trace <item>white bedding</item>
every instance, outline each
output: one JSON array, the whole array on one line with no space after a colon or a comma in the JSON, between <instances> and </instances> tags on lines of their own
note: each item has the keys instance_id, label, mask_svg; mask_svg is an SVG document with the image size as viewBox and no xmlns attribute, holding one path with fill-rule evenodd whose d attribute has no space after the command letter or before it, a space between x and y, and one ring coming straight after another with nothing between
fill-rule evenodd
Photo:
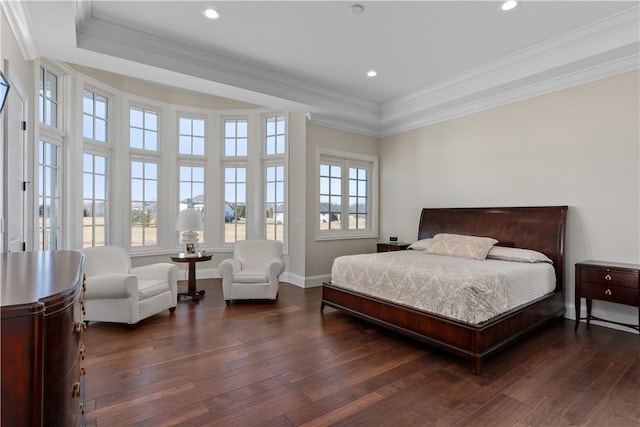
<instances>
[{"instance_id":1,"label":"white bedding","mask_svg":"<svg viewBox=\"0 0 640 427\"><path fill-rule=\"evenodd\" d=\"M331 284L389 301L472 324L478 324L551 292L555 289L555 271L550 263L525 263L489 259L480 260L429 254L419 251L408 250L382 253L344 256L334 259Z\"/></svg>"}]
</instances>

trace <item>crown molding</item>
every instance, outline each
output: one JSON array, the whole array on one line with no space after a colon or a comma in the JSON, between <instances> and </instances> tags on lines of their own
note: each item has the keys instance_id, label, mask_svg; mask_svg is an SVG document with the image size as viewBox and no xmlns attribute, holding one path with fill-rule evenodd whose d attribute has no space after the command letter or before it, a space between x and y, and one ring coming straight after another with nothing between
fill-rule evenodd
<instances>
[{"instance_id":1,"label":"crown molding","mask_svg":"<svg viewBox=\"0 0 640 427\"><path fill-rule=\"evenodd\" d=\"M349 118L326 114L318 113L307 113L306 117L309 122L316 125L330 128L373 137L378 137L382 135L382 131L380 127L369 122L359 122Z\"/></svg>"},{"instance_id":2,"label":"crown molding","mask_svg":"<svg viewBox=\"0 0 640 427\"><path fill-rule=\"evenodd\" d=\"M334 110L346 116L365 121L377 122L380 114L379 104L320 85L310 81L225 56L218 53L179 43L130 28L93 18L90 13L84 12L76 16L76 32L78 47L113 56L166 69L267 95L292 101L301 104Z\"/></svg>"},{"instance_id":3,"label":"crown molding","mask_svg":"<svg viewBox=\"0 0 640 427\"><path fill-rule=\"evenodd\" d=\"M638 69L640 61L640 56L637 52L627 57L613 60L609 62L593 66L587 69L580 69L567 74L559 75L529 84L525 84L490 95L484 94L466 102L451 103L447 106L437 106L430 110L411 116L404 117L396 121L390 121L381 126L379 137L392 135L475 113L510 104L543 95L555 92Z\"/></svg>"},{"instance_id":4,"label":"crown molding","mask_svg":"<svg viewBox=\"0 0 640 427\"><path fill-rule=\"evenodd\" d=\"M36 58L39 56L37 47L33 33L31 21L23 0L18 1L1 1L0 4L16 39L20 50L24 59L28 61Z\"/></svg>"},{"instance_id":5,"label":"crown molding","mask_svg":"<svg viewBox=\"0 0 640 427\"><path fill-rule=\"evenodd\" d=\"M76 46L104 55L105 61L110 57L139 64L138 69L156 70L152 74L165 73L171 82L183 75L196 79L184 79L190 87L214 88L225 91L225 96L256 104L266 105L277 104L280 109L290 107L290 111L307 114L311 123L375 137L381 137L428 125L589 82L640 68L640 7L636 6L612 16L453 77L437 85L381 104L272 69L238 60L217 53L187 45L91 17L91 0L75 0ZM25 60L33 60L39 56L25 0L0 2Z\"/></svg>"},{"instance_id":6,"label":"crown molding","mask_svg":"<svg viewBox=\"0 0 640 427\"><path fill-rule=\"evenodd\" d=\"M386 102L381 106L381 116L379 122L370 124L370 128L364 130L362 125L352 126L343 118L332 115L311 115L311 122L325 126L380 137L394 134L429 125L594 81L640 68L640 6L628 10L522 51L518 52L454 77L434 87Z\"/></svg>"},{"instance_id":7,"label":"crown molding","mask_svg":"<svg viewBox=\"0 0 640 427\"><path fill-rule=\"evenodd\" d=\"M640 8L636 7L630 10L573 31L553 39L505 57L457 76L429 89L393 100L382 105L381 125L384 129L389 123L400 122L407 118L422 115L426 119L434 114L442 116L442 110L449 110L469 104L468 100L479 96L499 97L502 93L505 99L509 99L509 83L527 82L526 86L531 97L546 92L546 80L559 77L568 73L565 80L568 88L589 80L583 76L574 82L571 77L577 64L586 70L598 65L615 64L621 58L615 56L617 52L625 58L629 54L620 48L637 46L640 39L638 29L640 25L639 12ZM539 94L535 92L536 79L542 90ZM619 72L629 71L625 65ZM610 52L612 57L602 54ZM553 78L549 74L556 74Z\"/></svg>"}]
</instances>

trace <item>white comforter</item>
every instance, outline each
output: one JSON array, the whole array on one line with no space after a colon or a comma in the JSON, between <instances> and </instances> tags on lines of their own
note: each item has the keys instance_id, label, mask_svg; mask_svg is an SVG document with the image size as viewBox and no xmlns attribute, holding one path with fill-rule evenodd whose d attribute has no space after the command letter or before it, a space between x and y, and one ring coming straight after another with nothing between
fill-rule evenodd
<instances>
[{"instance_id":1,"label":"white comforter","mask_svg":"<svg viewBox=\"0 0 640 427\"><path fill-rule=\"evenodd\" d=\"M552 265L545 263L527 263L492 260L479 261L470 259L427 254L420 251L402 251L345 256L334 259L331 284L389 301L472 324L479 324L509 310L553 291L555 287L555 273Z\"/></svg>"}]
</instances>

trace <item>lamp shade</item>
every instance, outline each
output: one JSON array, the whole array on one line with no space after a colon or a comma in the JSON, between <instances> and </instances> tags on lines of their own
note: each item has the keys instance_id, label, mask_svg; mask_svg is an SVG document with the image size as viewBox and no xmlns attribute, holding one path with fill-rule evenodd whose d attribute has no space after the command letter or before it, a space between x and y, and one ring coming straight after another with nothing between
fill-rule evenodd
<instances>
[{"instance_id":1,"label":"lamp shade","mask_svg":"<svg viewBox=\"0 0 640 427\"><path fill-rule=\"evenodd\" d=\"M200 231L204 229L201 212L196 210L190 209L186 209L179 212L177 217L175 231Z\"/></svg>"}]
</instances>

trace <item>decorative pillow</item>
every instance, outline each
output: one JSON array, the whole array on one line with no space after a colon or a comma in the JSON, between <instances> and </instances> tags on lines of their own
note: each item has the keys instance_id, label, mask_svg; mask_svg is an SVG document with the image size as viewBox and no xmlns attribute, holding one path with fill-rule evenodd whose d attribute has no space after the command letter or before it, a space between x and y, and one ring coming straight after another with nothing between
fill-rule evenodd
<instances>
[{"instance_id":1,"label":"decorative pillow","mask_svg":"<svg viewBox=\"0 0 640 427\"><path fill-rule=\"evenodd\" d=\"M487 259L493 259L520 262L531 263L546 262L552 264L552 260L542 253L533 250L498 246L493 246L487 255Z\"/></svg>"},{"instance_id":2,"label":"decorative pillow","mask_svg":"<svg viewBox=\"0 0 640 427\"><path fill-rule=\"evenodd\" d=\"M485 259L489 251L498 241L492 238L486 237L471 236L454 234L441 233L434 236L429 248L425 250L428 253L483 260Z\"/></svg>"},{"instance_id":3,"label":"decorative pillow","mask_svg":"<svg viewBox=\"0 0 640 427\"><path fill-rule=\"evenodd\" d=\"M419 251L423 251L428 250L431 246L433 239L431 238L427 238L415 242L408 247L408 249L418 250Z\"/></svg>"}]
</instances>

